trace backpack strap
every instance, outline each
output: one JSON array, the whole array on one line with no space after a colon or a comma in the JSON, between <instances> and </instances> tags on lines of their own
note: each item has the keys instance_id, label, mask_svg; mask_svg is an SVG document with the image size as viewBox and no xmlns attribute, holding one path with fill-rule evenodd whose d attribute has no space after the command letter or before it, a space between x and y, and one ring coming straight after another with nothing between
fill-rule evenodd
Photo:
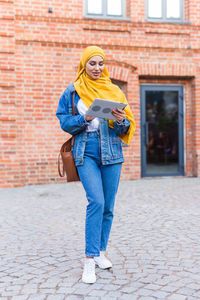
<instances>
[{"instance_id":1,"label":"backpack strap","mask_svg":"<svg viewBox=\"0 0 200 300\"><path fill-rule=\"evenodd\" d=\"M73 115L75 116L76 115L75 112L74 100L75 94L75 90L73 93L72 99L72 103ZM71 143L72 146L74 146L75 140L75 136L73 135Z\"/></svg>"}]
</instances>

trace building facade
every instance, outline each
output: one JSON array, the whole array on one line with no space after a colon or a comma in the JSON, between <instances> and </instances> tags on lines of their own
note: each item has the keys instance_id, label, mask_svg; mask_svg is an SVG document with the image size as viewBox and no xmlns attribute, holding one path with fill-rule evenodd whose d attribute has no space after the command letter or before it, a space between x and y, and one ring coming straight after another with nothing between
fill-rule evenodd
<instances>
[{"instance_id":1,"label":"building facade","mask_svg":"<svg viewBox=\"0 0 200 300\"><path fill-rule=\"evenodd\" d=\"M0 0L0 74L1 126L0 147L0 187L22 186L28 184L39 184L66 181L58 177L57 166L57 158L60 147L68 135L61 130L55 115L59 98L66 86L74 80L82 51L87 45L98 45L104 49L107 57L106 64L113 82L119 85L125 92L135 117L137 129L130 146L124 148L125 161L121 179L135 179L147 176L200 176L200 0L88 0L48 1Z\"/></svg>"}]
</instances>

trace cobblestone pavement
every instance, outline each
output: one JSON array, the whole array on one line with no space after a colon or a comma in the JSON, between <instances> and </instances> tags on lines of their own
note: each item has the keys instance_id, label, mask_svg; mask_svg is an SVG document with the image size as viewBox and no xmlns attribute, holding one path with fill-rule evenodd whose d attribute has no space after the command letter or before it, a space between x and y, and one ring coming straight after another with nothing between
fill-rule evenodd
<instances>
[{"instance_id":1,"label":"cobblestone pavement","mask_svg":"<svg viewBox=\"0 0 200 300\"><path fill-rule=\"evenodd\" d=\"M146 299L193 300L200 299L200 178L175 178L145 179L131 181L121 181L115 207L115 215L108 250L108 255L113 263L113 268L109 270L103 270L97 269L97 282L92 285L82 284L81 278L84 255L84 222L86 201L84 192L80 183L34 186L0 190L0 299L15 300L44 300L83 299L88 300L105 299Z\"/></svg>"}]
</instances>

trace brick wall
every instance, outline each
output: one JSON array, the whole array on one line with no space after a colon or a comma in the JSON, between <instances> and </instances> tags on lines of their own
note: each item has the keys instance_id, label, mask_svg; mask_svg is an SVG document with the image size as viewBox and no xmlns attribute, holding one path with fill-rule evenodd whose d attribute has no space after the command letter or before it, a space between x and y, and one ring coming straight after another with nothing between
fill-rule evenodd
<instances>
[{"instance_id":1,"label":"brick wall","mask_svg":"<svg viewBox=\"0 0 200 300\"><path fill-rule=\"evenodd\" d=\"M0 136L1 134L0 143L0 186L12 186L15 180L16 175L16 180L19 185L19 175L20 171L19 166L17 148L17 110L16 103L17 101L15 93L15 77L15 26L14 22L15 16L14 9L14 5L13 1L0 1L0 113Z\"/></svg>"},{"instance_id":2,"label":"brick wall","mask_svg":"<svg viewBox=\"0 0 200 300\"><path fill-rule=\"evenodd\" d=\"M130 147L124 149L126 162L123 166L122 179L128 179L141 178L140 131L140 83L176 83L184 85L185 126L185 168L187 176L198 175L197 166L199 162L200 140L200 70L199 66L200 50L200 5L199 0L185 0L185 24L154 23L145 21L145 0L129 1L127 6L129 21L119 21L84 19L83 14L83 0L63 1L43 1L0 0L0 66L1 120L0 186L5 187L65 181L57 176L57 156L60 145L65 141L67 134L61 131L55 114L59 98L66 86L74 80L82 50L88 45L95 44L101 46L106 52L110 75L113 79L127 82L127 91L128 99L136 120L137 129ZM50 7L54 10L52 14L48 12Z\"/></svg>"}]
</instances>

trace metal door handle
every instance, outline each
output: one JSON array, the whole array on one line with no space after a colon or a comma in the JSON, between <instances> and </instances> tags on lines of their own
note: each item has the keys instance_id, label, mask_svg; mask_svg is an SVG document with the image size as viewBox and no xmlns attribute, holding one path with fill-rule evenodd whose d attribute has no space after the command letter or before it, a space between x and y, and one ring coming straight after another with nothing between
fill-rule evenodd
<instances>
[{"instance_id":1,"label":"metal door handle","mask_svg":"<svg viewBox=\"0 0 200 300\"><path fill-rule=\"evenodd\" d=\"M145 124L145 144L147 145L149 142L149 129L148 131L149 127L149 123L147 121Z\"/></svg>"}]
</instances>

